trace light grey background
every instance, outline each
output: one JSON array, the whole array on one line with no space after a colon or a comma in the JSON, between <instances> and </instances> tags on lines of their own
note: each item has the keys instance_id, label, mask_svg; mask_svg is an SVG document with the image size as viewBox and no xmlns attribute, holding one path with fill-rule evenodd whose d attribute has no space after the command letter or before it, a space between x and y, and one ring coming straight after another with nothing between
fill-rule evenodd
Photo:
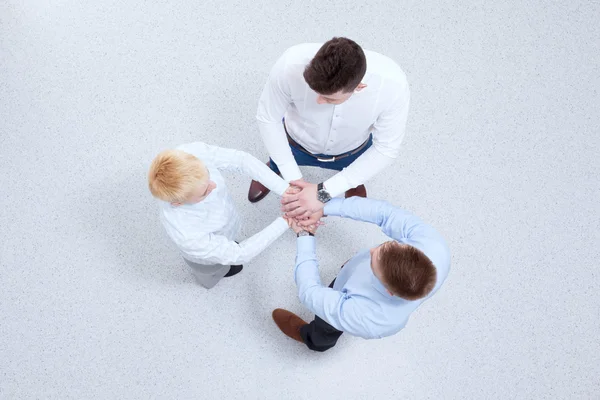
<instances>
[{"instance_id":1,"label":"light grey background","mask_svg":"<svg viewBox=\"0 0 600 400\"><path fill-rule=\"evenodd\" d=\"M464 1L221 1L4 1L0 3L0 399L543 399L596 399L600 397L599 249L600 53L600 4L596 1L534 1L482 2ZM281 334L271 320L271 310L280 306L311 318L298 301L293 280L294 238L290 231L236 276L207 291L195 285L188 269L162 231L145 179L148 165L159 150L196 140L242 149L267 160L255 121L257 101L271 65L286 48L300 42L322 42L336 35L352 37L364 47L394 58L407 73L413 97L403 152L393 167L367 184L369 195L408 208L438 228L450 242L453 268L443 289L412 316L407 328L392 338L370 341L344 336L332 351L314 354ZM357 250L383 242L384 236L373 226L331 219L318 238L323 280L330 281L341 264ZM254 206L245 200L249 179L231 175L228 185L245 219L244 238L260 229L277 216L277 198L272 195ZM327 172L304 169L313 182L329 176Z\"/></svg>"}]
</instances>

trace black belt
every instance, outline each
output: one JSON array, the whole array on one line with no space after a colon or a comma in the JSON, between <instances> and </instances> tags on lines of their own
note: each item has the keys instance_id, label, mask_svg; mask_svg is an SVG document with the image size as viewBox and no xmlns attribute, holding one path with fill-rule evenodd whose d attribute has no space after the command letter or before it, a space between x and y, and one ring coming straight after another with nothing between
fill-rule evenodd
<instances>
[{"instance_id":1,"label":"black belt","mask_svg":"<svg viewBox=\"0 0 600 400\"><path fill-rule=\"evenodd\" d=\"M300 151L306 154L315 158L321 162L334 162L337 160L342 159L355 154L359 152L366 147L368 143L370 138L368 138L365 142L355 149L351 151L334 156L331 156L331 158L322 158L311 153L291 138L284 123L283 122L284 129L286 133L289 144Z\"/></svg>"}]
</instances>

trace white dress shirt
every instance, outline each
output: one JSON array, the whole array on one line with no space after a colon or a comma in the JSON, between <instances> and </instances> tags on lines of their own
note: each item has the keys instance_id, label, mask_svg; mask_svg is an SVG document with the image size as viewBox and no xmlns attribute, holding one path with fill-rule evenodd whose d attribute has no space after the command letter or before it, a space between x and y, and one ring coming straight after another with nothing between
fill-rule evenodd
<instances>
[{"instance_id":1,"label":"white dress shirt","mask_svg":"<svg viewBox=\"0 0 600 400\"><path fill-rule=\"evenodd\" d=\"M387 57L371 51L365 51L367 62L367 70L362 82L368 86L355 93L345 102L339 105L317 104L318 94L311 89L303 78L303 70L323 44L302 44L290 48L281 56L272 69L259 101L257 117L261 134L270 156L278 166L284 178L288 181L301 178L301 173L292 155L281 121L284 116L288 132L295 141L313 154L337 155L356 149L373 133L373 146L348 167L325 182L325 186L332 196L336 196L351 188L358 186L392 163L398 156L406 125L410 94L405 74L395 62Z\"/></svg>"},{"instance_id":2,"label":"white dress shirt","mask_svg":"<svg viewBox=\"0 0 600 400\"><path fill-rule=\"evenodd\" d=\"M218 147L199 142L179 146L178 149L195 156L205 164L210 174L210 179L216 183L216 188L200 203L175 206L168 202L160 201L160 216L167 233L181 251L184 258L195 263L207 265L235 265L244 264L260 253L289 228L286 222L281 216L277 218L266 228L238 244L235 241L240 229L240 217L230 196L220 170L232 171L247 174L281 196L288 187L288 183L271 171L265 164L249 154L242 151Z\"/></svg>"}]
</instances>

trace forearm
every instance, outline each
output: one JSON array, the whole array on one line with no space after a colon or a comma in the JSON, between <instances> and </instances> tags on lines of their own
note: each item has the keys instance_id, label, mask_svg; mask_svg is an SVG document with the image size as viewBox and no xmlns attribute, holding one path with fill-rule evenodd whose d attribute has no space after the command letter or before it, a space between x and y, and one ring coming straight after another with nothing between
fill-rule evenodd
<instances>
[{"instance_id":1,"label":"forearm","mask_svg":"<svg viewBox=\"0 0 600 400\"><path fill-rule=\"evenodd\" d=\"M186 258L193 261L205 264L237 265L247 263L264 250L270 245L288 229L287 223L283 218L279 217L272 222L272 223L256 234L238 244L234 241L220 235L210 235L210 240L194 240L186 241L180 248Z\"/></svg>"},{"instance_id":2,"label":"forearm","mask_svg":"<svg viewBox=\"0 0 600 400\"><path fill-rule=\"evenodd\" d=\"M243 171L253 179L260 182L265 186L281 196L285 192L289 185L288 183L281 178L262 162L257 159L253 156L245 152L241 152L241 159Z\"/></svg>"},{"instance_id":3,"label":"forearm","mask_svg":"<svg viewBox=\"0 0 600 400\"><path fill-rule=\"evenodd\" d=\"M325 187L332 197L339 196L347 190L358 186L364 183L393 163L394 159L381 153L372 146L363 154L359 157L349 166L323 183Z\"/></svg>"},{"instance_id":4,"label":"forearm","mask_svg":"<svg viewBox=\"0 0 600 400\"><path fill-rule=\"evenodd\" d=\"M288 229L289 227L286 221L282 218L278 216L271 224L249 238L241 242L240 246L242 250L236 264L243 264L250 261L268 247Z\"/></svg>"},{"instance_id":5,"label":"forearm","mask_svg":"<svg viewBox=\"0 0 600 400\"><path fill-rule=\"evenodd\" d=\"M324 208L324 215L329 216L337 216L375 224L379 226L385 234L397 240L401 238L409 237L416 226L424 225L420 219L409 212L398 207L396 207L385 201L367 198L353 197L347 199L335 198L328 202Z\"/></svg>"},{"instance_id":6,"label":"forearm","mask_svg":"<svg viewBox=\"0 0 600 400\"><path fill-rule=\"evenodd\" d=\"M318 268L318 262L316 258L316 237L306 236L304 237L299 237L297 241L297 252L295 274L295 280L297 287L300 301L310 310L323 318L324 313L324 308L321 299L322 295L318 289L325 289L321 281Z\"/></svg>"},{"instance_id":7,"label":"forearm","mask_svg":"<svg viewBox=\"0 0 600 400\"><path fill-rule=\"evenodd\" d=\"M315 285L321 285L321 282L318 269L318 262L316 258L316 239L312 236L305 236L297 238L297 248L296 265L294 273L295 281L298 287L299 293L304 292L309 287Z\"/></svg>"},{"instance_id":8,"label":"forearm","mask_svg":"<svg viewBox=\"0 0 600 400\"><path fill-rule=\"evenodd\" d=\"M325 204L323 211L325 216L336 216L344 218L348 218L359 221L372 223L381 226L388 217L393 207L385 201L369 198L356 197L346 198L335 198Z\"/></svg>"},{"instance_id":9,"label":"forearm","mask_svg":"<svg viewBox=\"0 0 600 400\"><path fill-rule=\"evenodd\" d=\"M281 121L276 122L268 121L258 117L259 130L264 143L270 156L277 165L285 181L290 181L303 178L295 160L288 143L286 134Z\"/></svg>"},{"instance_id":10,"label":"forearm","mask_svg":"<svg viewBox=\"0 0 600 400\"><path fill-rule=\"evenodd\" d=\"M340 326L339 319L332 310L336 311L342 294L323 285L319 275L318 264L316 257L316 240L313 236L298 237L295 275L295 279L297 286L299 299L305 307L326 321L337 327Z\"/></svg>"}]
</instances>

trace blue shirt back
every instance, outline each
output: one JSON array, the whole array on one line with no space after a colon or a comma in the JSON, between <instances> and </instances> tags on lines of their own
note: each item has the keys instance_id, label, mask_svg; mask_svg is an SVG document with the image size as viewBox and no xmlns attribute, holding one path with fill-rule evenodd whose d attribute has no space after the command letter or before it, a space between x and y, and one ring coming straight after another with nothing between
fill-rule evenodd
<instances>
[{"instance_id":1,"label":"blue shirt back","mask_svg":"<svg viewBox=\"0 0 600 400\"><path fill-rule=\"evenodd\" d=\"M437 278L435 287L426 298L410 301L391 295L371 270L371 257L368 249L361 251L348 261L338 275L332 290L321 283L315 251L316 241L314 237L299 237L295 276L300 299L305 306L337 329L353 335L369 339L386 337L395 334L405 326L412 312L424 301L435 293L443 283L449 273L450 255L446 242L436 230L405 210L393 206L385 201L354 197L347 199L333 199L325 205L324 213L328 216L339 216L377 224L387 236L399 242L413 246L422 251L433 263L436 268Z\"/></svg>"}]
</instances>

